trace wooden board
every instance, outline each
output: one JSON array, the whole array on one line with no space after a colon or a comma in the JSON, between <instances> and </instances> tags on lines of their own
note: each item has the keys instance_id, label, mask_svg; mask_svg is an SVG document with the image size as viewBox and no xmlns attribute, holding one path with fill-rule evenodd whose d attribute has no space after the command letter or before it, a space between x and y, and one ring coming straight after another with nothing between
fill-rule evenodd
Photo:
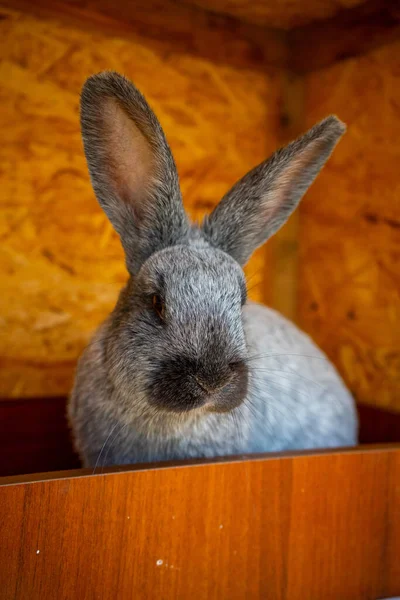
<instances>
[{"instance_id":1,"label":"wooden board","mask_svg":"<svg viewBox=\"0 0 400 600\"><path fill-rule=\"evenodd\" d=\"M341 11L333 17L324 20L294 28L288 35L288 64L292 70L298 73L305 73L328 66L336 62L344 60L354 56L363 54L381 46L389 44L396 40L400 39L400 7L398 1L388 0L369 0L352 8Z\"/></svg>"},{"instance_id":2,"label":"wooden board","mask_svg":"<svg viewBox=\"0 0 400 600\"><path fill-rule=\"evenodd\" d=\"M28 483L11 483L0 488L0 586L2 600L124 599L221 599L267 598L271 600L359 600L383 598L400 594L400 447L279 458L275 457L202 465L182 466L88 476L58 474Z\"/></svg>"},{"instance_id":3,"label":"wooden board","mask_svg":"<svg viewBox=\"0 0 400 600\"><path fill-rule=\"evenodd\" d=\"M272 295L271 305L285 317L295 322L297 318L297 306L298 296L297 292L298 274L299 209L296 209L287 222L273 237L270 242L272 271L270 275ZM305 82L304 78L287 69L281 75L281 91L282 99L280 119L280 144L284 146L304 133L304 106Z\"/></svg>"},{"instance_id":4,"label":"wooden board","mask_svg":"<svg viewBox=\"0 0 400 600\"><path fill-rule=\"evenodd\" d=\"M218 13L228 14L252 23L262 24L281 29L289 29L315 21L326 19L355 6L362 4L366 0L254 0L250 2L246 0L186 0L187 3L193 3Z\"/></svg>"},{"instance_id":5,"label":"wooden board","mask_svg":"<svg viewBox=\"0 0 400 600\"><path fill-rule=\"evenodd\" d=\"M88 75L103 69L115 69L131 77L145 94L159 116L177 160L185 203L192 217L199 220L237 179L276 148L280 93L278 73L261 71L257 54L254 69L223 61L215 63L194 53L185 54L172 36L155 40L143 34L144 28L132 32L129 40L65 25L57 21L41 20L12 10L2 9L0 24L0 90L2 143L0 149L1 202L0 207L0 284L2 291L0 302L0 395L7 397L66 395L70 389L76 360L94 329L109 312L126 277L120 243L96 202L90 186L79 133L78 105L81 86ZM248 268L250 295L259 300L269 300L267 250L260 250ZM235 38L236 52L242 51L249 66L247 41L240 47L240 36ZM225 39L217 36L214 40L216 48ZM186 32L186 45L192 46Z\"/></svg>"},{"instance_id":6,"label":"wooden board","mask_svg":"<svg viewBox=\"0 0 400 600\"><path fill-rule=\"evenodd\" d=\"M59 19L64 23L85 31L101 32L130 39L134 38L144 40L146 45L151 38L152 46L167 54L173 53L204 58L214 63L233 65L237 67L264 70L265 66L282 66L286 64L286 48L284 32L258 24L249 24L229 16L217 15L191 3L178 2L174 0L136 0L132 2L125 0L98 0L94 3L89 3L85 0L34 0L0 0L0 5L42 18Z\"/></svg>"},{"instance_id":7,"label":"wooden board","mask_svg":"<svg viewBox=\"0 0 400 600\"><path fill-rule=\"evenodd\" d=\"M29 11L41 11L73 17L80 13L84 20L93 19L104 26L109 26L113 19L123 22L133 21L164 27L167 22L176 30L181 30L185 20L192 20L192 25L198 26L200 21L207 21L210 29L218 27L218 23L228 30L234 25L235 29L240 28L240 23L278 30L288 30L314 22L325 20L344 13L350 9L359 7L371 0L254 0L250 2L243 0L137 0L133 3L126 0L121 0L117 3L107 0L97 0L94 4L83 0L59 0L55 2L48 0L37 0L33 3L28 0L2 0L3 4L16 7L22 7ZM103 14L103 20L95 16Z\"/></svg>"},{"instance_id":8,"label":"wooden board","mask_svg":"<svg viewBox=\"0 0 400 600\"><path fill-rule=\"evenodd\" d=\"M226 63L244 68L284 67L298 73L303 73L320 68L388 43L400 37L400 15L398 3L391 0L282 0L273 2L264 0L249 3L245 0L188 0L180 2L173 0L137 0L133 3L124 1L116 3L112 0L98 0L90 5L84 0L60 0L56 2L49 0L0 0L0 4L40 17L59 18L77 28L128 37L133 35L152 39L153 44L160 48L173 44L173 52L203 57L215 63Z\"/></svg>"},{"instance_id":9,"label":"wooden board","mask_svg":"<svg viewBox=\"0 0 400 600\"><path fill-rule=\"evenodd\" d=\"M306 112L308 126L331 112L337 113L348 125L348 130L328 164L301 205L300 216L299 301L300 323L326 351L336 364L358 401L400 411L400 184L399 175L400 153L400 41L366 55L308 75L306 89Z\"/></svg>"}]
</instances>

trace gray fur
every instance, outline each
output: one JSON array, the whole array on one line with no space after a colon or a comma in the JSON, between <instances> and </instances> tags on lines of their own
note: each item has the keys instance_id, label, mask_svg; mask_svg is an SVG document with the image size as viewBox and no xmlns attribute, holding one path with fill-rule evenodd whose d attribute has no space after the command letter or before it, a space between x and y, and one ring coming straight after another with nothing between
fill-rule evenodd
<instances>
[{"instance_id":1,"label":"gray fur","mask_svg":"<svg viewBox=\"0 0 400 600\"><path fill-rule=\"evenodd\" d=\"M106 465L296 449L353 445L357 439L357 421L353 400L333 366L307 336L273 310L247 301L242 267L252 252L283 224L331 152L344 127L336 118L331 116L240 180L200 228L189 224L183 210L175 165L158 121L139 92L127 80L114 73L104 73L89 79L82 93L82 122L85 150L96 196L120 235L131 276L112 314L97 332L80 359L68 411L77 449L86 466ZM114 122L103 116L103 98L114 98L150 144L155 159L145 163L157 166L156 176L142 189L127 190L126 182L137 181L115 164L115 157L121 155L118 139L110 134ZM151 301L155 294L161 297L166 308L162 314L155 312ZM141 165L134 163L132 168L144 173Z\"/></svg>"},{"instance_id":2,"label":"gray fur","mask_svg":"<svg viewBox=\"0 0 400 600\"><path fill-rule=\"evenodd\" d=\"M81 96L81 122L82 136L92 184L98 200L120 237L126 254L127 266L130 273L134 274L139 270L140 266L155 250L173 245L184 239L189 229L189 223L183 207L178 177L174 160L160 125L141 93L126 79L118 74L105 72L89 78L84 85ZM109 135L104 115L104 102L111 98L135 124L152 151L155 161L153 177L146 182L146 190L132 190L132 201L128 203L122 200L113 175L116 166L110 150ZM147 201L137 202L135 196L141 193Z\"/></svg>"}]
</instances>

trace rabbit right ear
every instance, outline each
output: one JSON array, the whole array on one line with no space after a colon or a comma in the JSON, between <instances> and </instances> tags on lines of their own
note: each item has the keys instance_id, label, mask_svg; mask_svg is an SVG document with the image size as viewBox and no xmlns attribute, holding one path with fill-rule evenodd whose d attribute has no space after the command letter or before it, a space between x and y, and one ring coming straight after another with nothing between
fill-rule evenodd
<instances>
[{"instance_id":1,"label":"rabbit right ear","mask_svg":"<svg viewBox=\"0 0 400 600\"><path fill-rule=\"evenodd\" d=\"M246 263L255 249L262 244L282 226L297 206L302 197L330 155L335 145L345 130L345 125L334 116L330 116L319 123L298 139L277 151L266 161L257 166L234 185L203 223L203 232L210 243L231 255L242 265Z\"/></svg>"},{"instance_id":2,"label":"rabbit right ear","mask_svg":"<svg viewBox=\"0 0 400 600\"><path fill-rule=\"evenodd\" d=\"M98 200L120 237L126 254L128 271L135 275L141 265L152 253L174 244L185 238L189 229L189 223L183 208L177 172L173 158L160 124L141 93L124 77L113 72L104 72L89 78L84 85L81 96L81 125L84 148L93 187Z\"/></svg>"}]
</instances>

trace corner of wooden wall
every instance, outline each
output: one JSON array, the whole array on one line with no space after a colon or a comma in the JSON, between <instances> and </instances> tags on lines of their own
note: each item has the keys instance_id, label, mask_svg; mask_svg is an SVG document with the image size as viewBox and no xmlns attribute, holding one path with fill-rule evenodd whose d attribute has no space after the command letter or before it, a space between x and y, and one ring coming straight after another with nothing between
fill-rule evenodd
<instances>
[{"instance_id":1,"label":"corner of wooden wall","mask_svg":"<svg viewBox=\"0 0 400 600\"><path fill-rule=\"evenodd\" d=\"M297 317L298 248L299 228L299 213L298 208L282 228L275 235L271 241L271 260L273 267L273 271L271 275L271 290L272 307L291 320L296 321ZM281 146L285 145L303 132L305 119L304 110L304 101L305 79L303 74L298 74L287 68L281 73L281 98L279 138Z\"/></svg>"}]
</instances>

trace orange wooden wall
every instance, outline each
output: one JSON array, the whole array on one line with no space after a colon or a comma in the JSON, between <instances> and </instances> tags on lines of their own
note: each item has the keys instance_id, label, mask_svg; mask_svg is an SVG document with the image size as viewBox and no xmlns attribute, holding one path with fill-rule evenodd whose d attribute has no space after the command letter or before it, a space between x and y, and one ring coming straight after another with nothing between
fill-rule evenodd
<instances>
[{"instance_id":1,"label":"orange wooden wall","mask_svg":"<svg viewBox=\"0 0 400 600\"><path fill-rule=\"evenodd\" d=\"M365 0L255 0L247 0L188 0L194 3L216 13L225 13L251 23L263 24L285 30L320 20L325 20L335 15L344 9L348 9L364 3Z\"/></svg>"},{"instance_id":2,"label":"orange wooden wall","mask_svg":"<svg viewBox=\"0 0 400 600\"><path fill-rule=\"evenodd\" d=\"M126 277L120 243L96 202L90 186L80 139L78 105L81 86L89 74L105 69L115 69L131 77L147 97L161 120L177 160L185 203L192 217L199 218L215 204L235 181L276 148L279 101L279 72L265 69L257 55L252 66L247 41L238 39L234 62L213 62L209 59L176 51L174 40L153 41L142 34L120 39L50 21L41 20L12 10L1 9L0 34L1 169L0 262L1 295L0 396L26 396L66 394L70 389L76 360L95 327L109 312ZM267 299L267 253L261 249L249 267L251 296L261 301ZM238 57L242 47L243 63Z\"/></svg>"},{"instance_id":3,"label":"orange wooden wall","mask_svg":"<svg viewBox=\"0 0 400 600\"><path fill-rule=\"evenodd\" d=\"M338 367L357 399L368 403L400 410L400 111L400 41L364 55L307 75L305 112L308 126L330 112L336 112L348 125L348 130L327 166L304 200L300 213L299 265L298 298L300 323L328 353Z\"/></svg>"}]
</instances>

